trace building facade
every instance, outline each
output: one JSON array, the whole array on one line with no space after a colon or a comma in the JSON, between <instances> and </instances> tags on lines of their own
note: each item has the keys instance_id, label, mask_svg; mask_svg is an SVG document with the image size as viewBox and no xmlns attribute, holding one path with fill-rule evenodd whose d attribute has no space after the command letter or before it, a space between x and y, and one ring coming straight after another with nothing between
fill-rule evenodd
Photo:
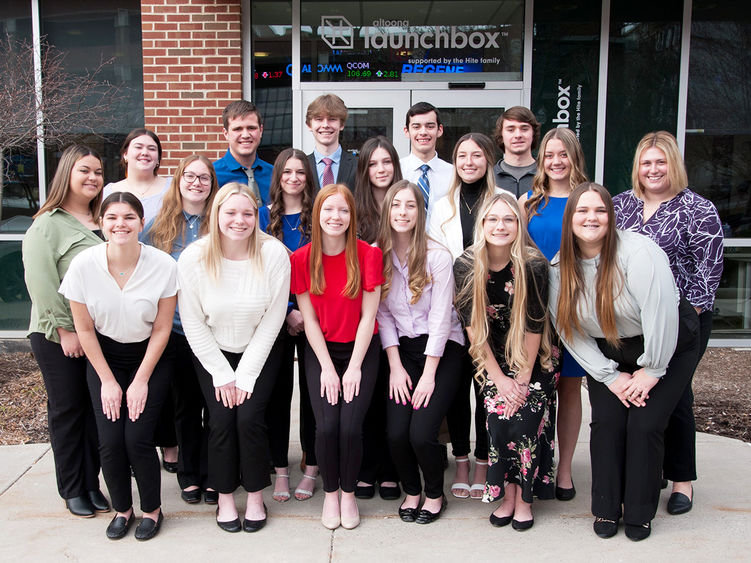
<instances>
[{"instance_id":1,"label":"building facade","mask_svg":"<svg viewBox=\"0 0 751 563\"><path fill-rule=\"evenodd\" d=\"M260 155L271 162L281 149L291 145L310 153L313 140L303 121L307 103L323 92L336 92L351 110L341 141L345 149L357 151L364 140L380 133L392 139L400 155L410 150L403 128L406 110L416 101L429 101L441 110L445 132L438 149L448 159L455 140L468 131L491 133L496 119L507 106L526 105L534 111L545 130L564 125L576 132L584 148L589 176L615 193L629 189L634 147L646 132L662 129L675 133L685 157L691 189L715 202L726 236L725 270L715 305L713 344L748 342L751 337L751 99L744 68L751 67L751 6L729 0L556 0L373 1L125 0L56 1L20 0L0 7L0 32L34 42L42 38L65 53L70 73L84 73L99 59L113 60L107 78L127 92L108 129L95 137L82 135L82 140L96 146L104 156L106 183L122 177L117 165L119 144L130 129L144 125L158 133L165 151L163 168L168 174L182 157L197 151L215 160L227 149L221 133L221 109L240 96L254 101L262 111L265 125ZM6 336L23 335L29 308L20 261L20 242L54 169L60 151L41 146L4 154L0 232L0 329Z\"/></svg>"}]
</instances>

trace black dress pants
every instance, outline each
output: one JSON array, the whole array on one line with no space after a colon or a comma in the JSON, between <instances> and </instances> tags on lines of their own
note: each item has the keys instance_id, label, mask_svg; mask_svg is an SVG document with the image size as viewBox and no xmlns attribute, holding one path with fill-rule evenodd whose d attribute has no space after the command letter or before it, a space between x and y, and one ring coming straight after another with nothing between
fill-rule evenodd
<instances>
[{"instance_id":1,"label":"black dress pants","mask_svg":"<svg viewBox=\"0 0 751 563\"><path fill-rule=\"evenodd\" d=\"M232 494L240 485L248 492L257 492L270 485L269 470L269 447L265 417L266 408L274 386L275 377L281 357L281 343L276 341L257 379L252 393L241 405L228 408L216 399L212 375L196 360L195 365L202 391L210 413L209 454L209 482L219 493ZM243 354L222 351L234 371Z\"/></svg>"},{"instance_id":2,"label":"black dress pants","mask_svg":"<svg viewBox=\"0 0 751 563\"><path fill-rule=\"evenodd\" d=\"M194 356L185 336L173 330L167 347L174 362L174 372L172 378L172 397L174 405L174 422L178 447L178 462L177 479L182 490L190 486L198 486L204 489L211 486L208 482L208 454L209 412L199 382L194 363Z\"/></svg>"},{"instance_id":3,"label":"black dress pants","mask_svg":"<svg viewBox=\"0 0 751 563\"><path fill-rule=\"evenodd\" d=\"M87 492L100 489L98 477L100 468L96 423L86 380L86 358L70 358L65 355L60 344L49 341L42 333L33 333L29 337L33 353L41 371L47 394L48 427L53 454L58 491L62 498L68 499L83 495Z\"/></svg>"},{"instance_id":4,"label":"black dress pants","mask_svg":"<svg viewBox=\"0 0 751 563\"><path fill-rule=\"evenodd\" d=\"M120 513L126 511L133 505L131 485L131 466L134 473L139 492L141 511L151 512L161 507L160 488L161 484L160 465L154 442L154 433L165 399L170 392L172 360L164 355L157 363L148 382L148 395L143 413L134 422L129 419L126 393L144 357L149 340L133 343L120 343L98 333L98 340L105 358L123 392L119 418L114 421L107 419L101 406L101 381L91 364L87 364L87 377L90 395L96 418L99 441L99 448L103 474L111 497L113 508Z\"/></svg>"},{"instance_id":5,"label":"black dress pants","mask_svg":"<svg viewBox=\"0 0 751 563\"><path fill-rule=\"evenodd\" d=\"M663 467L663 476L668 480L681 482L692 481L697 478L696 467L696 427L693 409L694 397L692 387L693 376L696 368L691 371L691 376L670 418L665 433L665 453ZM713 311L709 310L701 313L698 318L699 322L699 350L697 362L697 367L706 349L711 332Z\"/></svg>"},{"instance_id":6,"label":"black dress pants","mask_svg":"<svg viewBox=\"0 0 751 563\"><path fill-rule=\"evenodd\" d=\"M592 469L592 511L595 516L618 521L622 514L625 524L640 525L651 521L655 516L659 500L664 450L664 433L670 417L695 367L698 350L698 317L687 302L681 301L679 341L665 374L651 390L645 407L631 406L627 408L606 386L588 375L588 388L592 411L590 450ZM608 345L602 338L597 344L605 356L617 362L621 371L631 373L639 368L635 361L643 352L643 337L622 338L619 348Z\"/></svg>"},{"instance_id":7,"label":"black dress pants","mask_svg":"<svg viewBox=\"0 0 751 563\"><path fill-rule=\"evenodd\" d=\"M403 405L391 399L387 401L387 419L388 437L392 456L405 492L410 495L419 495L422 490L419 471L422 470L426 496L434 499L443 496L444 474L441 447L438 440L438 434L442 421L454 399L461 375L461 364L465 352L463 346L449 340L446 345L435 375L435 388L427 406L415 410L410 403ZM424 335L416 338L399 338L399 354L403 366L409 375L413 392L422 375L426 359L424 352L428 337Z\"/></svg>"},{"instance_id":8,"label":"black dress pants","mask_svg":"<svg viewBox=\"0 0 751 563\"><path fill-rule=\"evenodd\" d=\"M362 461L362 429L365 416L372 397L378 371L380 339L376 333L372 338L362 364L359 394L347 404L340 395L337 404L331 405L325 397L321 397L320 388L321 366L312 348L307 344L305 353L306 373L309 394L316 422L316 455L325 492L334 492L341 488L343 492L354 492L355 487ZM351 357L355 342L346 343L326 342L330 357L340 378L345 373Z\"/></svg>"},{"instance_id":9,"label":"black dress pants","mask_svg":"<svg viewBox=\"0 0 751 563\"><path fill-rule=\"evenodd\" d=\"M456 457L467 456L470 452L470 434L472 413L470 399L470 386L474 390L476 405L474 416L476 441L474 454L476 459L487 460L488 456L488 435L486 427L486 418L481 389L474 377L475 369L466 346L461 366L459 386L453 402L449 409L446 417L452 448L452 454Z\"/></svg>"},{"instance_id":10,"label":"black dress pants","mask_svg":"<svg viewBox=\"0 0 751 563\"><path fill-rule=\"evenodd\" d=\"M371 484L399 480L399 476L389 451L387 432L387 409L390 373L388 361L385 351L381 350L379 360L379 370L372 398L363 425L363 458L358 480Z\"/></svg>"}]
</instances>

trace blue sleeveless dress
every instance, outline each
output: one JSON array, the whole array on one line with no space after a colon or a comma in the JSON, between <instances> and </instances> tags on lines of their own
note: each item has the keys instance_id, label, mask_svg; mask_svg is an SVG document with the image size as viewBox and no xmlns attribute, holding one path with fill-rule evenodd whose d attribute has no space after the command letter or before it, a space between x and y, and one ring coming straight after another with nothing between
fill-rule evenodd
<instances>
[{"instance_id":1,"label":"blue sleeveless dress","mask_svg":"<svg viewBox=\"0 0 751 563\"><path fill-rule=\"evenodd\" d=\"M563 213L569 197L549 197L546 206L543 202L537 209L537 214L528 220L528 230L531 237L545 257L550 261L560 249ZM563 359L561 369L561 377L583 377L587 374L564 347L563 352ZM527 198L531 197L532 191L527 191Z\"/></svg>"}]
</instances>

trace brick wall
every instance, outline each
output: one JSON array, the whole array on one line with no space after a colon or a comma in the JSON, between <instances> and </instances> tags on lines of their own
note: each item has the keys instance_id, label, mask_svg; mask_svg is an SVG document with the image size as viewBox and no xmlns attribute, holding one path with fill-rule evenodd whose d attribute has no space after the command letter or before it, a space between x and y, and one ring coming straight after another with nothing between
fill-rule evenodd
<instances>
[{"instance_id":1,"label":"brick wall","mask_svg":"<svg viewBox=\"0 0 751 563\"><path fill-rule=\"evenodd\" d=\"M193 153L203 154L213 161L226 151L227 145L221 131L221 111L230 102L242 98L241 13L240 0L142 0L143 65L145 126L158 134L164 149L160 173L171 174L181 158Z\"/></svg>"}]
</instances>

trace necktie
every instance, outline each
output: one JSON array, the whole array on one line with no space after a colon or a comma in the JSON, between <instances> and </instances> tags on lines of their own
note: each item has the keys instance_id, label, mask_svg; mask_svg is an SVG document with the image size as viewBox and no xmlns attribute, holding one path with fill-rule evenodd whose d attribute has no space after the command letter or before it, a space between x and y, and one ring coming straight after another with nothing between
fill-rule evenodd
<instances>
[{"instance_id":1,"label":"necktie","mask_svg":"<svg viewBox=\"0 0 751 563\"><path fill-rule=\"evenodd\" d=\"M325 165L322 178L322 183L321 187L324 187L330 184L334 184L335 181L332 168L333 160L329 158L323 158L322 160Z\"/></svg>"},{"instance_id":2,"label":"necktie","mask_svg":"<svg viewBox=\"0 0 751 563\"><path fill-rule=\"evenodd\" d=\"M257 199L259 204L263 203L262 202L258 185L255 179L253 169L248 167L249 168L244 168L245 173L248 179L248 186L250 187Z\"/></svg>"},{"instance_id":3,"label":"necktie","mask_svg":"<svg viewBox=\"0 0 751 563\"><path fill-rule=\"evenodd\" d=\"M430 190L430 186L428 176L428 171L430 170L430 166L428 164L424 164L419 167L422 172L421 176L418 179L417 183L421 190L425 201L425 205L426 211L428 208Z\"/></svg>"}]
</instances>

